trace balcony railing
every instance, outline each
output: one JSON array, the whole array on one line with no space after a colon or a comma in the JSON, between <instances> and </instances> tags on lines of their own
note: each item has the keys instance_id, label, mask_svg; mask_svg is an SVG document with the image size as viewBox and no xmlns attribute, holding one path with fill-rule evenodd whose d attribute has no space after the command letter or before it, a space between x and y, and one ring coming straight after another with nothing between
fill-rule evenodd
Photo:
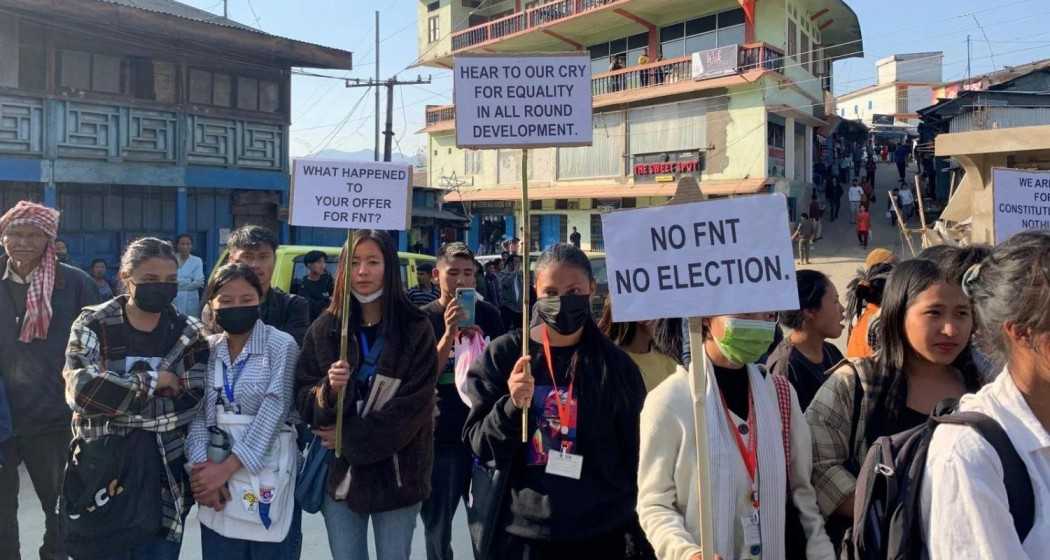
<instances>
[{"instance_id":1,"label":"balcony railing","mask_svg":"<svg viewBox=\"0 0 1050 560\"><path fill-rule=\"evenodd\" d=\"M455 113L454 106L449 105L443 106L428 105L426 109L426 126L429 127L441 122L447 121L451 121L455 119Z\"/></svg>"},{"instance_id":2,"label":"balcony railing","mask_svg":"<svg viewBox=\"0 0 1050 560\"><path fill-rule=\"evenodd\" d=\"M529 9L452 34L452 47L454 52L564 19L625 0L559 0Z\"/></svg>"},{"instance_id":3,"label":"balcony railing","mask_svg":"<svg viewBox=\"0 0 1050 560\"><path fill-rule=\"evenodd\" d=\"M702 59L710 61L727 52L730 52L729 60L717 67L718 73L707 77L703 75L693 78L693 55L680 57L654 63L634 66L620 70L592 75L592 95L596 97L604 95L617 94L667 86L684 82L699 81L756 70L783 72L784 62L783 53L772 46L762 43L736 46L736 58L732 57L732 46L700 52ZM446 106L428 106L426 110L426 127L455 119L455 111L452 105Z\"/></svg>"}]
</instances>

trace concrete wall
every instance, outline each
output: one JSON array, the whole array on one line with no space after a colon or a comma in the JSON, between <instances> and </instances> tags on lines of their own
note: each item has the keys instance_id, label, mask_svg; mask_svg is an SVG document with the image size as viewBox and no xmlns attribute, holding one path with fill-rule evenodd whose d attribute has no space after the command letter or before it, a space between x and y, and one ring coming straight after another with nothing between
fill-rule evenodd
<instances>
[{"instance_id":1,"label":"concrete wall","mask_svg":"<svg viewBox=\"0 0 1050 560\"><path fill-rule=\"evenodd\" d=\"M467 19L467 9L463 8L461 0L438 0L441 6L436 10L430 13L426 8L433 0L417 0L417 55L423 62L451 55L451 40L453 20L458 23ZM428 33L429 17L437 16L439 20L439 41L430 44ZM370 24L373 18L367 18Z\"/></svg>"},{"instance_id":2,"label":"concrete wall","mask_svg":"<svg viewBox=\"0 0 1050 560\"><path fill-rule=\"evenodd\" d=\"M0 20L0 86L13 87L18 87L19 65L19 43L18 18L4 15Z\"/></svg>"}]
</instances>

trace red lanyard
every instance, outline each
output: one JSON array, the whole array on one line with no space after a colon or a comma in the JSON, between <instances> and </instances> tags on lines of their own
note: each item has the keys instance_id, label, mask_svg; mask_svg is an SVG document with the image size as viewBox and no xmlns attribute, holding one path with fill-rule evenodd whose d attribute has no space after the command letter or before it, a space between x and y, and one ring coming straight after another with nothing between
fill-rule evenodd
<instances>
[{"instance_id":1,"label":"red lanyard","mask_svg":"<svg viewBox=\"0 0 1050 560\"><path fill-rule=\"evenodd\" d=\"M562 399L556 381L556 372L554 368L551 354L550 345L549 328L544 325L542 333L542 340L545 357L548 369L555 392L560 427L562 435L567 435L572 413L571 409L574 381L574 377L571 379L566 396L565 403ZM562 441L562 447L565 448L570 444L566 441Z\"/></svg>"},{"instance_id":2,"label":"red lanyard","mask_svg":"<svg viewBox=\"0 0 1050 560\"><path fill-rule=\"evenodd\" d=\"M719 389L724 410L729 428L733 435L735 443L742 458L752 487L752 504L757 511L759 504L759 498L756 486L757 458L757 430L753 398L749 385L748 390L748 415L747 419L748 433L748 443L746 447L736 424L733 420L724 396Z\"/></svg>"}]
</instances>

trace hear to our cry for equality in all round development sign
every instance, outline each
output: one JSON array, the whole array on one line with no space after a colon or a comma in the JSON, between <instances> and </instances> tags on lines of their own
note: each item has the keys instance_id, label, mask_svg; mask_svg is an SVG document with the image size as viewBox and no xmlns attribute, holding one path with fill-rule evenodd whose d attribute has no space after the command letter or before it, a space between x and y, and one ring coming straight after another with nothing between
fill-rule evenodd
<instances>
[{"instance_id":1,"label":"hear to our cry for equality in all round development sign","mask_svg":"<svg viewBox=\"0 0 1050 560\"><path fill-rule=\"evenodd\" d=\"M454 59L454 93L457 146L474 148L576 146L590 145L592 141L591 70L589 57L585 54L503 56L487 55L460 55Z\"/></svg>"},{"instance_id":2,"label":"hear to our cry for equality in all round development sign","mask_svg":"<svg viewBox=\"0 0 1050 560\"><path fill-rule=\"evenodd\" d=\"M780 193L616 212L603 215L608 281L614 319L618 322L638 321L675 317L697 317L727 314L798 309L798 297L785 196Z\"/></svg>"},{"instance_id":3,"label":"hear to our cry for equality in all round development sign","mask_svg":"<svg viewBox=\"0 0 1050 560\"><path fill-rule=\"evenodd\" d=\"M291 225L348 229L363 229L408 230L410 208L409 201L412 174L410 165L374 162L358 162L335 160L298 159L294 161L294 168L289 219Z\"/></svg>"}]
</instances>

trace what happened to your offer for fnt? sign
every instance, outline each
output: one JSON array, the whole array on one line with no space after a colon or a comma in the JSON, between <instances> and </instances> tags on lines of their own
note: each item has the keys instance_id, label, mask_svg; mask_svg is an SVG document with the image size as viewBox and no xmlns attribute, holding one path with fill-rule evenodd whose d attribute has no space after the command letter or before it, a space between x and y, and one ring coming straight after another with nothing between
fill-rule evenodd
<instances>
[{"instance_id":1,"label":"what happened to your offer for fnt? sign","mask_svg":"<svg viewBox=\"0 0 1050 560\"><path fill-rule=\"evenodd\" d=\"M411 208L409 200L411 190L412 172L410 165L376 162L358 162L334 160L295 159L289 217L290 225L350 229L408 230Z\"/></svg>"},{"instance_id":2,"label":"what happened to your offer for fnt? sign","mask_svg":"<svg viewBox=\"0 0 1050 560\"><path fill-rule=\"evenodd\" d=\"M620 322L798 309L798 297L786 201L783 194L770 194L614 212L601 216L605 237L608 280L614 320Z\"/></svg>"},{"instance_id":3,"label":"what happened to your offer for fnt? sign","mask_svg":"<svg viewBox=\"0 0 1050 560\"><path fill-rule=\"evenodd\" d=\"M562 146L589 146L592 142L592 115L591 62L587 53L537 55L523 54L512 56L488 55L459 55L454 58L454 100L456 111L456 146L468 148L528 148Z\"/></svg>"}]
</instances>

